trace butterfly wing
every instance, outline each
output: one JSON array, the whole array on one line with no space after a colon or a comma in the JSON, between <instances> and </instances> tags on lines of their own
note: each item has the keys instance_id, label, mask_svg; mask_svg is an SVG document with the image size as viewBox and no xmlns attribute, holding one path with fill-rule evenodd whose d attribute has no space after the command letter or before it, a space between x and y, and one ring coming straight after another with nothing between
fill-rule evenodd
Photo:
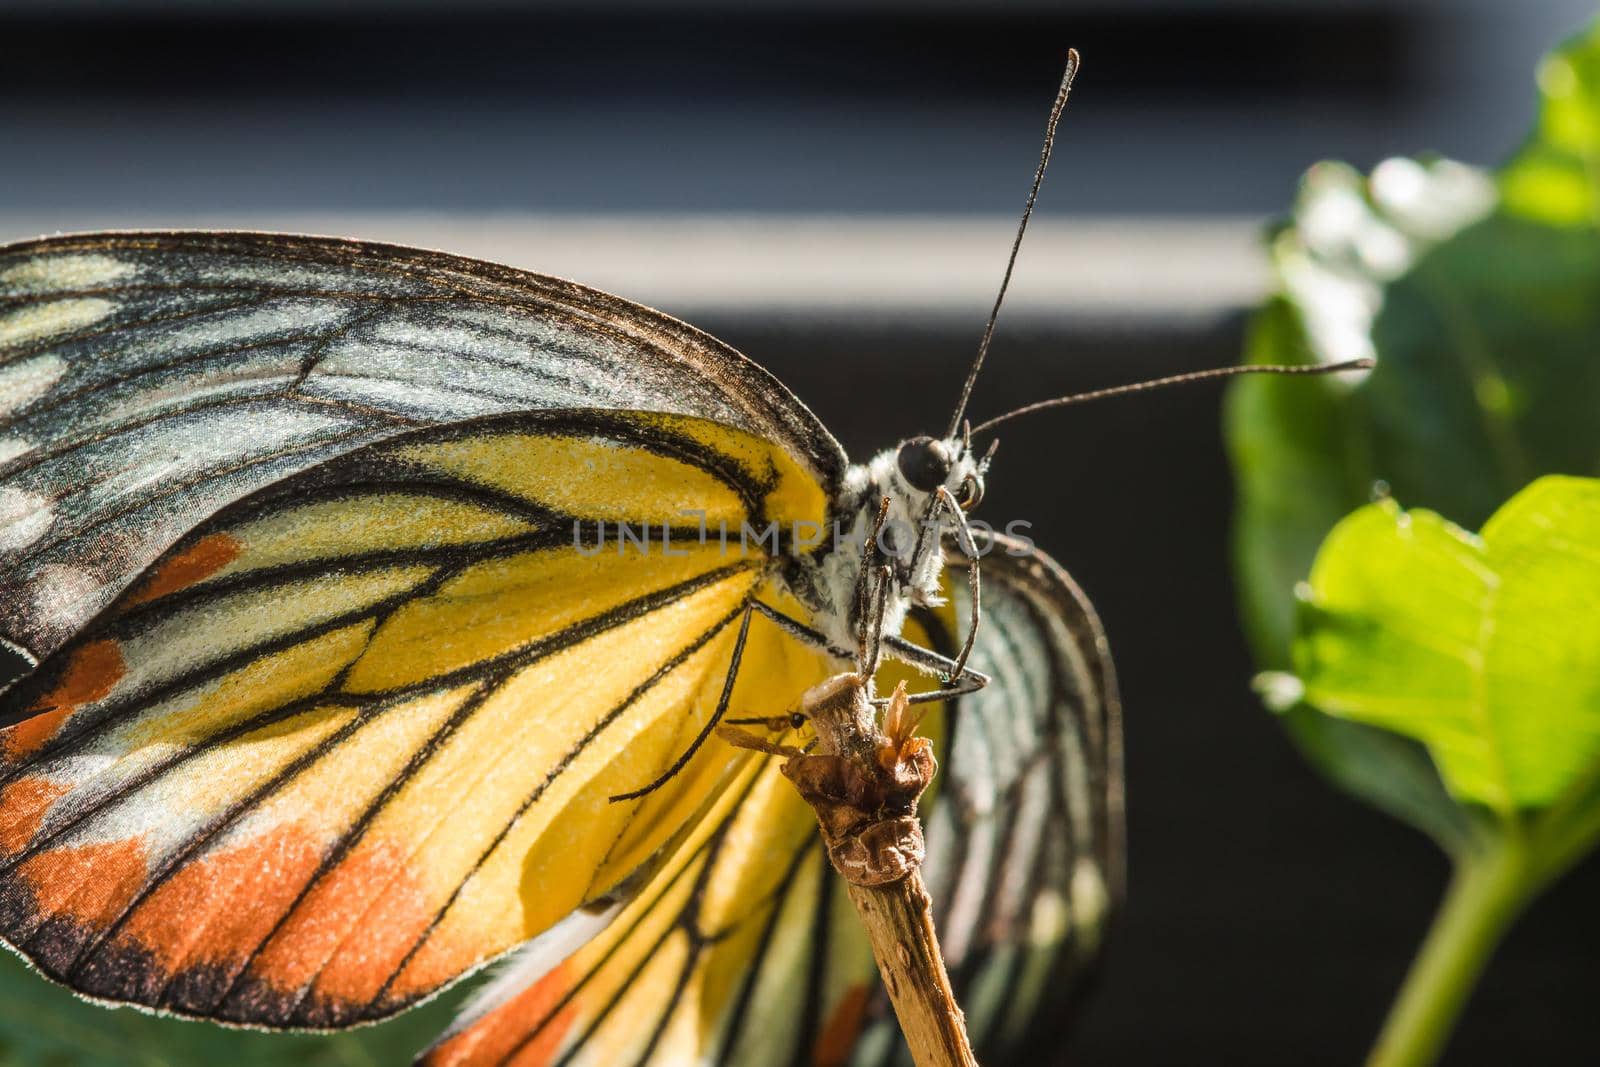
<instances>
[{"instance_id":1,"label":"butterfly wing","mask_svg":"<svg viewBox=\"0 0 1600 1067\"><path fill-rule=\"evenodd\" d=\"M770 973L783 982L804 981L800 955L817 922L817 909L831 904L814 819L771 760L755 759L714 809L613 922L591 942L564 959L535 948L512 962L423 1061L432 1067L502 1064L690 1064L707 1062L732 1022L760 1009L778 991L753 986L758 973ZM789 987L778 1001L786 1017L771 1019L758 1047L743 1047L728 1063L786 1063L805 1022L803 992ZM851 974L871 965L870 956L855 959Z\"/></svg>"},{"instance_id":2,"label":"butterfly wing","mask_svg":"<svg viewBox=\"0 0 1600 1067\"><path fill-rule=\"evenodd\" d=\"M299 470L416 427L516 411L651 411L713 420L775 445L824 487L837 483L845 457L827 432L776 380L724 344L663 314L573 283L445 254L343 240L258 234L134 233L49 238L0 248L0 573L0 637L31 663L51 654L199 522L224 506Z\"/></svg>"},{"instance_id":3,"label":"butterfly wing","mask_svg":"<svg viewBox=\"0 0 1600 1067\"><path fill-rule=\"evenodd\" d=\"M823 855L811 813L765 757L599 938L565 959L536 951L506 971L446 1037L422 1058L427 1067L713 1064L876 1064L906 1061L906 1054L849 899ZM941 771L925 803L929 859L925 871L952 978L976 1043L997 1058L1019 1045L1046 998L1062 998L1092 970L1121 882L1120 718L1106 641L1091 608L1067 575L1045 556L998 537L1002 548L983 560L985 619L971 663L995 680L982 692L933 706L923 724L940 750ZM965 585L957 574L946 608L914 614L905 636L948 652L956 647L956 621L966 617ZM888 666L878 684L892 685L904 672Z\"/></svg>"},{"instance_id":4,"label":"butterfly wing","mask_svg":"<svg viewBox=\"0 0 1600 1067\"><path fill-rule=\"evenodd\" d=\"M4 468L7 626L45 660L1 696L0 933L49 975L91 995L232 1022L274 1026L339 1026L392 1014L529 937L574 946L633 894L742 762L722 747L707 747L658 793L614 805L609 796L650 782L688 748L715 706L746 604L756 597L799 615L770 579L773 547L764 530L826 521L841 456L810 416L751 364L680 323L566 283L426 253L311 239L160 235L65 239L12 248L0 272L10 302L1 323L10 455ZM763 630L751 636L750 678L795 694L824 674L827 657Z\"/></svg>"},{"instance_id":5,"label":"butterfly wing","mask_svg":"<svg viewBox=\"0 0 1600 1067\"><path fill-rule=\"evenodd\" d=\"M996 535L994 549L981 562L983 619L971 664L993 680L985 689L961 698L952 719L947 773L942 792L928 818L925 874L952 980L976 1041L995 1054L1025 1042L1043 1004L1080 990L1099 959L1106 927L1122 895L1124 863L1121 710L1108 641L1088 599L1063 568L1031 545ZM942 620L946 628L965 616L968 591L957 575Z\"/></svg>"},{"instance_id":6,"label":"butterfly wing","mask_svg":"<svg viewBox=\"0 0 1600 1067\"><path fill-rule=\"evenodd\" d=\"M621 804L608 798L651 782L688 748L715 708L746 604L755 596L796 612L767 580L767 553L697 538L672 519L686 504L740 526L747 506L785 520L786 482L741 483L760 442L714 423L651 415L574 433L562 418L516 416L401 437L331 461L233 505L190 534L75 639L0 699L20 724L0 733L0 932L48 974L88 994L228 1021L277 1026L340 1026L393 1013L579 910L558 941L631 892L637 875L712 800L739 761L726 746L707 746L665 789ZM744 654L743 685L796 694L826 675L828 658L764 622ZM596 512L657 531L652 544L595 543Z\"/></svg>"}]
</instances>

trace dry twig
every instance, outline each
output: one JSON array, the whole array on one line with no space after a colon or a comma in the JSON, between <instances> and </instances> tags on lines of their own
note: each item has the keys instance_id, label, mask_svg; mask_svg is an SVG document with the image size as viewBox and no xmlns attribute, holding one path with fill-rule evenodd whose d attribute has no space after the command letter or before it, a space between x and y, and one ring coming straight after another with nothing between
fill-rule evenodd
<instances>
[{"instance_id":1,"label":"dry twig","mask_svg":"<svg viewBox=\"0 0 1600 1067\"><path fill-rule=\"evenodd\" d=\"M781 769L816 813L830 860L847 882L849 895L866 929L881 974L917 1067L977 1067L959 1006L955 1002L932 921L929 899L920 872L925 847L916 803L936 769L930 740L915 733L921 713L906 702L903 683L895 692L879 725L863 676L847 672L825 682L804 695L800 711L810 720L818 737L815 752L775 744L734 727L722 726L718 732L729 743L786 757Z\"/></svg>"}]
</instances>

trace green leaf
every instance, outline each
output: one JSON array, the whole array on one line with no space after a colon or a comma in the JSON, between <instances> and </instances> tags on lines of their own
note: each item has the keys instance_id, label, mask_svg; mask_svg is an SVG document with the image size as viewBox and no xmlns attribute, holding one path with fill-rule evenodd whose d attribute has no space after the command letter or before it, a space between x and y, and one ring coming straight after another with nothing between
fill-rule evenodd
<instances>
[{"instance_id":1,"label":"green leaf","mask_svg":"<svg viewBox=\"0 0 1600 1067\"><path fill-rule=\"evenodd\" d=\"M1229 445L1239 483L1234 550L1245 626L1262 667L1287 667L1296 606L1290 591L1307 572L1318 543L1341 517L1370 498L1382 467L1371 451L1371 415L1360 397L1370 384L1343 377L1326 379L1252 378L1229 392L1226 415ZM1304 181L1294 223L1275 234L1271 249L1285 291L1255 316L1246 355L1250 362L1313 363L1371 354L1373 320L1384 299L1384 280L1402 270L1457 218L1479 213L1488 194L1485 180L1452 164L1405 164L1387 169L1387 200L1376 199L1356 172L1336 164L1316 167ZM1426 832L1453 853L1466 844L1468 828L1419 745L1408 739L1326 716L1304 703L1281 707L1282 721L1308 760L1335 783ZM1441 206L1428 215L1415 207L1417 192L1405 193L1407 183L1416 188L1438 187ZM1393 203L1410 228L1390 223L1384 203Z\"/></svg>"},{"instance_id":2,"label":"green leaf","mask_svg":"<svg viewBox=\"0 0 1600 1067\"><path fill-rule=\"evenodd\" d=\"M1263 377L1252 380L1253 388L1230 391L1226 411L1232 460L1243 489L1238 502L1235 546L1245 623L1263 665L1286 665L1294 621L1294 603L1287 593L1305 576L1311 557L1292 550L1295 545L1319 543L1334 523L1365 497L1360 474L1349 472L1343 461L1352 431L1348 410L1324 381L1316 379ZM1294 305L1280 297L1261 310L1252 322L1247 344L1248 362L1312 363Z\"/></svg>"},{"instance_id":3,"label":"green leaf","mask_svg":"<svg viewBox=\"0 0 1600 1067\"><path fill-rule=\"evenodd\" d=\"M1529 140L1497 175L1439 159L1385 160L1367 178L1340 164L1320 164L1306 174L1290 220L1273 234L1270 248L1279 288L1252 323L1246 357L1254 362L1311 364L1374 355L1378 365L1364 380L1247 378L1231 389L1225 424L1239 485L1234 545L1243 618L1263 674L1262 694L1309 759L1336 784L1424 830L1450 852L1457 873L1369 1062L1372 1067L1417 1067L1435 1060L1498 940L1535 894L1600 841L1600 497L1591 480L1544 476L1600 474L1600 27L1599 22L1554 53L1540 68L1541 116ZM1309 572L1300 603L1289 592ZM1391 493L1419 510L1401 512ZM1300 677L1281 674L1292 658Z\"/></svg>"},{"instance_id":4,"label":"green leaf","mask_svg":"<svg viewBox=\"0 0 1600 1067\"><path fill-rule=\"evenodd\" d=\"M1539 65L1538 76L1542 104L1537 129L1527 144L1503 171L1499 184L1508 207L1524 217L1559 226L1591 226L1600 220L1600 63L1600 22L1549 56Z\"/></svg>"},{"instance_id":5,"label":"green leaf","mask_svg":"<svg viewBox=\"0 0 1600 1067\"><path fill-rule=\"evenodd\" d=\"M1427 834L1453 856L1462 856L1478 844L1478 834L1470 815L1452 800L1439 778L1426 748L1409 738L1361 723L1328 716L1302 701L1282 711L1284 725L1307 758L1335 784Z\"/></svg>"},{"instance_id":6,"label":"green leaf","mask_svg":"<svg viewBox=\"0 0 1600 1067\"><path fill-rule=\"evenodd\" d=\"M1600 479L1546 475L1510 499L1475 536L1427 510L1403 511L1389 499L1363 507L1339 523L1322 546L1303 592L1294 656L1301 693L1321 711L1424 745L1470 825L1453 852L1456 877L1368 1061L1370 1067L1416 1067L1436 1061L1479 976L1510 925L1544 887L1595 847L1600 831Z\"/></svg>"},{"instance_id":7,"label":"green leaf","mask_svg":"<svg viewBox=\"0 0 1600 1067\"><path fill-rule=\"evenodd\" d=\"M1439 159L1384 161L1368 178L1340 164L1319 164L1306 174L1290 220L1272 235L1270 251L1280 290L1253 319L1246 352L1251 362L1312 363L1375 354L1379 367L1363 379L1242 378L1230 391L1225 423L1238 483L1234 549L1242 616L1261 668L1284 669L1295 620L1294 583L1307 574L1319 544L1340 518L1385 491L1470 528L1480 526L1499 504L1540 474L1600 474L1600 369L1594 338L1600 337L1600 191L1594 179L1600 132L1600 31L1590 30L1553 55L1540 70L1543 99L1538 130L1499 177ZM1277 710L1308 759L1335 782L1411 823L1456 852L1464 843L1462 818L1417 742L1298 705ZM1541 186L1535 170L1559 165L1565 178Z\"/></svg>"},{"instance_id":8,"label":"green leaf","mask_svg":"<svg viewBox=\"0 0 1600 1067\"><path fill-rule=\"evenodd\" d=\"M1482 805L1508 819L1549 807L1600 765L1600 480L1551 476L1536 482L1499 509L1477 537L1424 510L1403 511L1389 500L1360 509L1336 527L1315 559L1295 649L1295 666L1308 700L1320 710L1410 737L1426 746L1452 795L1464 802Z\"/></svg>"}]
</instances>

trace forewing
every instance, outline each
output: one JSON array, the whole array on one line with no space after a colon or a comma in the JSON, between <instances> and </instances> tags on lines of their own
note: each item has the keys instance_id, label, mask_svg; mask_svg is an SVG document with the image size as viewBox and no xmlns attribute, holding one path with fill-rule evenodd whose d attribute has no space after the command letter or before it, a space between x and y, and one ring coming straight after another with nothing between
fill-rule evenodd
<instances>
[{"instance_id":1,"label":"forewing","mask_svg":"<svg viewBox=\"0 0 1600 1067\"><path fill-rule=\"evenodd\" d=\"M89 995L233 1022L272 1026L338 1027L396 1012L531 936L573 947L637 890L667 844L690 830L739 762L725 745L708 746L659 792L619 804L608 799L651 782L684 753L715 707L743 608L753 596L773 598L764 548L700 535L699 516L733 525L820 520L821 488L776 446L727 426L681 416L524 414L411 433L339 458L239 501L185 537L80 635L0 698L0 711L17 724L0 733L0 933L49 975ZM825 658L767 630L746 656L752 680L799 691L825 674Z\"/></svg>"},{"instance_id":2,"label":"forewing","mask_svg":"<svg viewBox=\"0 0 1600 1067\"><path fill-rule=\"evenodd\" d=\"M426 1067L717 1064L833 1065L909 1062L854 910L821 850L814 818L767 757L746 786L731 794L601 938L566 958L537 951L504 975L445 1039L422 1057ZM925 871L956 992L986 1063L1016 1053L1044 1006L1068 999L1093 967L1122 882L1120 719L1106 641L1088 603L1060 567L1018 542L1000 539L1001 545L983 561L985 618L971 664L995 680L980 694L930 706L923 728L940 748L941 772L924 803L929 857ZM965 584L956 573L947 607L914 615L904 636L949 654L957 647L957 620L966 620ZM888 666L877 682L886 689L906 674Z\"/></svg>"},{"instance_id":3,"label":"forewing","mask_svg":"<svg viewBox=\"0 0 1600 1067\"><path fill-rule=\"evenodd\" d=\"M766 373L715 339L650 309L565 281L437 253L342 240L257 234L147 233L49 238L0 248L0 574L0 636L33 663L52 653L188 531L230 502L333 457L414 428L509 412L591 410L660 412L710 419L771 443L824 486L834 486L845 463L838 446L802 405Z\"/></svg>"}]
</instances>

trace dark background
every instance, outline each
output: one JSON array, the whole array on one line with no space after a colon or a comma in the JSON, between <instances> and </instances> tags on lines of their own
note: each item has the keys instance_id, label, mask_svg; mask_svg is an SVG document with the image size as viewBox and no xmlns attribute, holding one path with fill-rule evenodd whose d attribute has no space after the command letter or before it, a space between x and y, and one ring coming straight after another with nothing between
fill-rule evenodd
<instances>
[{"instance_id":1,"label":"dark background","mask_svg":"<svg viewBox=\"0 0 1600 1067\"><path fill-rule=\"evenodd\" d=\"M1087 66L1040 209L1047 216L1264 218L1286 207L1299 172L1321 157L1367 166L1387 154L1432 149L1488 164L1512 147L1531 117L1534 58L1593 8L1586 3L1135 3L505 4L460 1L390 5L23 3L0 9L0 239L63 227L310 212L664 216L726 212L994 217L995 275L1066 44L1082 49ZM1236 624L1227 542L1231 486L1218 432L1219 393L1204 387L1036 418L1007 428L983 513L992 521L1022 518L1095 598L1110 633L1124 687L1128 741L1130 894L1102 983L1064 1044L1038 1051L1084 1064L1357 1064L1442 891L1447 865L1426 841L1316 780L1247 687L1252 670ZM854 458L943 423L982 325L983 302L926 320L895 307L773 316L710 297L672 308L769 366L833 428ZM1592 1062L1600 951L1599 872L1592 863L1557 886L1512 935L1477 993L1447 1064ZM974 409L984 415L1043 396L1238 359L1244 309L1219 305L1203 313L1133 316L1034 313L1003 322Z\"/></svg>"},{"instance_id":2,"label":"dark background","mask_svg":"<svg viewBox=\"0 0 1600 1067\"><path fill-rule=\"evenodd\" d=\"M1067 45L1086 56L1084 90L1075 102L1049 212L1162 215L1275 212L1308 162L1328 155L1366 166L1385 155L1434 149L1476 162L1507 152L1530 120L1536 57L1594 10L1587 0L865 0L397 0L9 0L0 6L0 209L71 228L87 214L152 216L304 209L573 212L1012 212Z\"/></svg>"}]
</instances>

